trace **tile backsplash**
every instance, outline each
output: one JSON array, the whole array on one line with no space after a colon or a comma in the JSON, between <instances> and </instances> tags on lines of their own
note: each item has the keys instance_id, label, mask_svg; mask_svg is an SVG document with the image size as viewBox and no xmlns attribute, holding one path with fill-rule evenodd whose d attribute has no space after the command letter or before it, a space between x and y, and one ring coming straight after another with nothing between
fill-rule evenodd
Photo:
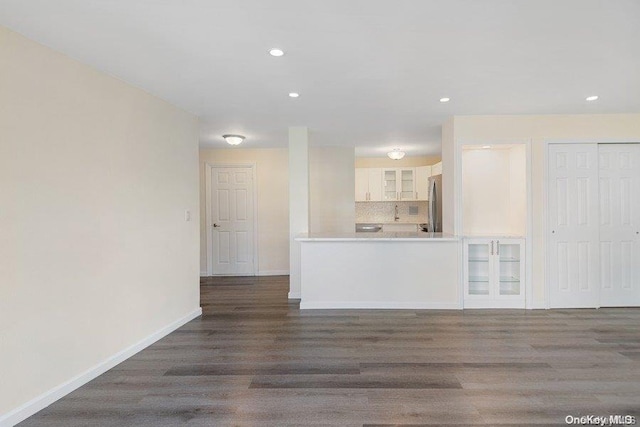
<instances>
[{"instance_id":1,"label":"tile backsplash","mask_svg":"<svg viewBox=\"0 0 640 427\"><path fill-rule=\"evenodd\" d=\"M395 202L356 202L356 222L361 223L394 222L395 206L397 205L400 218L398 222L422 223L427 223L428 213L428 202L424 201L399 201ZM417 215L411 215L417 208Z\"/></svg>"}]
</instances>

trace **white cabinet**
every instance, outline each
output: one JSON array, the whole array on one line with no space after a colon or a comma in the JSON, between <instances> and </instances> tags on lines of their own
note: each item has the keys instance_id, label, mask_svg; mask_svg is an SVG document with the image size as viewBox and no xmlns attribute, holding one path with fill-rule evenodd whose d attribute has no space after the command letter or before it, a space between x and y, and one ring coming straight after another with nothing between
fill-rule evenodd
<instances>
[{"instance_id":1,"label":"white cabinet","mask_svg":"<svg viewBox=\"0 0 640 427\"><path fill-rule=\"evenodd\" d=\"M383 200L387 201L396 200L416 200L415 175L415 168L395 168L393 169L383 169L382 172L383 193L382 191Z\"/></svg>"},{"instance_id":2,"label":"white cabinet","mask_svg":"<svg viewBox=\"0 0 640 427\"><path fill-rule=\"evenodd\" d=\"M359 202L364 201L382 201L382 169L378 168L355 168L355 201Z\"/></svg>"},{"instance_id":3,"label":"white cabinet","mask_svg":"<svg viewBox=\"0 0 640 427\"><path fill-rule=\"evenodd\" d=\"M369 183L368 168L355 168L355 202L368 201L369 189Z\"/></svg>"},{"instance_id":4,"label":"white cabinet","mask_svg":"<svg viewBox=\"0 0 640 427\"><path fill-rule=\"evenodd\" d=\"M432 168L430 166L415 167L415 177L416 185L415 183L416 191L416 196L417 200L424 201L428 201L428 194L429 196L428 185L429 178L432 174L431 173Z\"/></svg>"},{"instance_id":5,"label":"white cabinet","mask_svg":"<svg viewBox=\"0 0 640 427\"><path fill-rule=\"evenodd\" d=\"M418 225L409 223L390 223L382 225L382 232L418 232Z\"/></svg>"},{"instance_id":6,"label":"white cabinet","mask_svg":"<svg viewBox=\"0 0 640 427\"><path fill-rule=\"evenodd\" d=\"M524 239L502 238L484 238L482 239L466 239L464 246L464 308L525 308L525 266Z\"/></svg>"},{"instance_id":7,"label":"white cabinet","mask_svg":"<svg viewBox=\"0 0 640 427\"><path fill-rule=\"evenodd\" d=\"M431 166L431 175L438 175L442 174L442 162L439 162Z\"/></svg>"}]
</instances>

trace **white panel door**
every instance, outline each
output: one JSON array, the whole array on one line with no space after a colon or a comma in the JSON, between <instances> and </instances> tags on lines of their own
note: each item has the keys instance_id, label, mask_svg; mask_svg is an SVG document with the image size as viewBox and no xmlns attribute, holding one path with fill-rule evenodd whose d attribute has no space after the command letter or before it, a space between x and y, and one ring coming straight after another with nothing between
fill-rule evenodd
<instances>
[{"instance_id":1,"label":"white panel door","mask_svg":"<svg viewBox=\"0 0 640 427\"><path fill-rule=\"evenodd\" d=\"M212 258L213 275L254 275L254 244L253 191L252 168L243 168L213 167L211 175L211 208Z\"/></svg>"},{"instance_id":2,"label":"white panel door","mask_svg":"<svg viewBox=\"0 0 640 427\"><path fill-rule=\"evenodd\" d=\"M599 144L599 177L600 257L600 306L640 306L640 227L640 144Z\"/></svg>"},{"instance_id":3,"label":"white panel door","mask_svg":"<svg viewBox=\"0 0 640 427\"><path fill-rule=\"evenodd\" d=\"M598 144L550 144L549 149L548 210L549 220L549 263L550 307L555 308L599 307L599 233L598 210Z\"/></svg>"}]
</instances>

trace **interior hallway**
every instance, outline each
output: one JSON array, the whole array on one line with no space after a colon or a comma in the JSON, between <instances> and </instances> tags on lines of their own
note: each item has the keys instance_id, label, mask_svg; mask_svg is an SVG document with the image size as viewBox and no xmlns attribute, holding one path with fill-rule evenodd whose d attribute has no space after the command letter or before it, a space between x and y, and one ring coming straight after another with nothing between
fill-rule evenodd
<instances>
[{"instance_id":1,"label":"interior hallway","mask_svg":"<svg viewBox=\"0 0 640 427\"><path fill-rule=\"evenodd\" d=\"M299 312L298 304L287 302L288 276L203 278L201 284L203 315L29 419L19 426L214 426L227 425L295 426L315 424L353 426L377 424L483 425L510 424L564 425L565 415L640 414L640 309L558 310L549 311L497 310L468 311L359 310Z\"/></svg>"}]
</instances>

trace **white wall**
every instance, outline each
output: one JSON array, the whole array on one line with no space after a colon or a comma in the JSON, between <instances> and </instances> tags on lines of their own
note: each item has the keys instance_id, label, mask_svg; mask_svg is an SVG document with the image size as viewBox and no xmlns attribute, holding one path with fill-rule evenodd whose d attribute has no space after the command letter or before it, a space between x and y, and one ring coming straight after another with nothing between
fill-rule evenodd
<instances>
[{"instance_id":1,"label":"white wall","mask_svg":"<svg viewBox=\"0 0 640 427\"><path fill-rule=\"evenodd\" d=\"M301 272L300 268L301 254L300 242L295 240L299 234L309 232L310 205L309 196L309 131L307 127L289 127L288 131L289 195L289 263L290 267L289 282L289 299L299 299L301 291Z\"/></svg>"},{"instance_id":2,"label":"white wall","mask_svg":"<svg viewBox=\"0 0 640 427\"><path fill-rule=\"evenodd\" d=\"M510 167L510 159L509 150L501 149L474 149L463 151L462 158L463 206L463 235L503 235L509 233L510 225L510 183L509 179Z\"/></svg>"},{"instance_id":3,"label":"white wall","mask_svg":"<svg viewBox=\"0 0 640 427\"><path fill-rule=\"evenodd\" d=\"M526 144L515 144L509 151L509 173L508 177L509 183L509 197L510 201L509 224L509 234L514 235L522 235L526 234L527 226L527 154Z\"/></svg>"},{"instance_id":4,"label":"white wall","mask_svg":"<svg viewBox=\"0 0 640 427\"><path fill-rule=\"evenodd\" d=\"M613 141L640 142L640 114L624 114L590 115L579 115L513 116L457 116L453 119L455 139L450 137L445 143L445 131L443 125L443 167L448 168L444 161L446 153L451 151L452 141L468 143L489 143L493 141L514 142L531 141L532 145L532 228L533 264L532 268L533 282L533 301L536 306L542 307L545 301L544 252L544 205L545 201L544 180L546 164L545 155L545 142L553 141L572 142L609 142Z\"/></svg>"},{"instance_id":5,"label":"white wall","mask_svg":"<svg viewBox=\"0 0 640 427\"><path fill-rule=\"evenodd\" d=\"M457 175L456 158L456 149L454 131L454 120L451 118L445 121L442 126L442 206L443 214L442 218L443 224L443 232L449 234L457 234L454 221L456 212L455 201L456 196L455 185L455 180Z\"/></svg>"},{"instance_id":6,"label":"white wall","mask_svg":"<svg viewBox=\"0 0 640 427\"><path fill-rule=\"evenodd\" d=\"M524 236L526 232L527 215L526 156L526 145L521 143L516 145L496 145L490 149L483 149L478 146L468 147L462 151L462 162L461 166L462 180L463 235L499 236L504 235Z\"/></svg>"},{"instance_id":7,"label":"white wall","mask_svg":"<svg viewBox=\"0 0 640 427\"><path fill-rule=\"evenodd\" d=\"M310 213L309 232L353 232L355 225L355 195L354 190L355 186L354 149L346 147L311 147L309 158L309 171L310 179L309 183Z\"/></svg>"},{"instance_id":8,"label":"white wall","mask_svg":"<svg viewBox=\"0 0 640 427\"><path fill-rule=\"evenodd\" d=\"M200 263L201 275L206 273L206 235L208 231L205 212L206 204L205 166L207 162L211 164L256 164L256 178L258 226L258 266L259 274L289 274L289 235L288 184L288 149L248 149L239 147L227 149L200 149Z\"/></svg>"},{"instance_id":9,"label":"white wall","mask_svg":"<svg viewBox=\"0 0 640 427\"><path fill-rule=\"evenodd\" d=\"M198 125L197 118L133 87L0 27L0 246L0 416L48 392L173 323L199 312L198 245ZM193 221L185 222L185 210L191 210Z\"/></svg>"}]
</instances>

